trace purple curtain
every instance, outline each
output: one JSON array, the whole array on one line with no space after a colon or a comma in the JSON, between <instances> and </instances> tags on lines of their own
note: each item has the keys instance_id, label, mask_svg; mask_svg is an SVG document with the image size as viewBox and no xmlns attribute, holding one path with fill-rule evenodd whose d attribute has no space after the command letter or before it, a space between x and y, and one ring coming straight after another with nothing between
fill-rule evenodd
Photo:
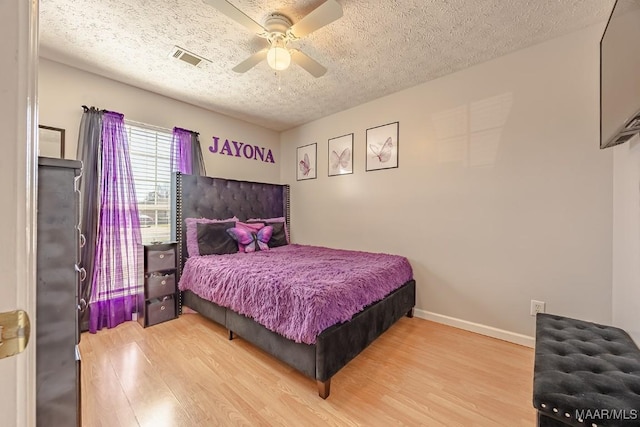
<instances>
[{"instance_id":1,"label":"purple curtain","mask_svg":"<svg viewBox=\"0 0 640 427\"><path fill-rule=\"evenodd\" d=\"M92 291L90 303L90 315L89 330L92 334L104 327L112 328L123 322L132 319L132 313L137 311L137 295L141 293L141 274L139 268L141 249L141 236L137 204L129 156L129 150L124 125L124 116L118 113L105 111L103 115L101 161L101 176L99 188L99 201L98 228Z\"/></svg>"},{"instance_id":2,"label":"purple curtain","mask_svg":"<svg viewBox=\"0 0 640 427\"><path fill-rule=\"evenodd\" d=\"M192 133L187 130L175 127L174 126L171 150L171 158L172 172L180 172L184 174L192 174L192 160L191 143Z\"/></svg>"},{"instance_id":3,"label":"purple curtain","mask_svg":"<svg viewBox=\"0 0 640 427\"><path fill-rule=\"evenodd\" d=\"M185 174L202 175L206 175L206 173L200 145L198 133L177 127L173 128L173 136L171 148L171 171Z\"/></svg>"}]
</instances>

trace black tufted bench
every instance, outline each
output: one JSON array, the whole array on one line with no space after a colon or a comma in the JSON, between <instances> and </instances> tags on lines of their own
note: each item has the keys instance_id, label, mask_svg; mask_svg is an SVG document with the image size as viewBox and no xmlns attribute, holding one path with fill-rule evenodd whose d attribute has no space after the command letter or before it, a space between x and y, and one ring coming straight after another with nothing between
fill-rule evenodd
<instances>
[{"instance_id":1,"label":"black tufted bench","mask_svg":"<svg viewBox=\"0 0 640 427\"><path fill-rule=\"evenodd\" d=\"M640 426L640 351L626 332L618 328L547 314L537 314L536 332L533 403L538 412L538 426L548 427L573 426Z\"/></svg>"}]
</instances>

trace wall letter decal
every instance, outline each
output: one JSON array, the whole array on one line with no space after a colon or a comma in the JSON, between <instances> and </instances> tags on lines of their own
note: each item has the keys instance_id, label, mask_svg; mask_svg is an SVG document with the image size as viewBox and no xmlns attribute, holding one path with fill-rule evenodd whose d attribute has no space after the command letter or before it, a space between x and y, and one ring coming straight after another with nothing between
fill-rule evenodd
<instances>
[{"instance_id":1,"label":"wall letter decal","mask_svg":"<svg viewBox=\"0 0 640 427\"><path fill-rule=\"evenodd\" d=\"M247 144L247 145L244 146L243 153L245 157L245 158L249 159L253 158L254 152L253 146ZM247 150L248 149L250 150Z\"/></svg>"},{"instance_id":2,"label":"wall letter decal","mask_svg":"<svg viewBox=\"0 0 640 427\"><path fill-rule=\"evenodd\" d=\"M232 141L233 145L235 149L236 154L235 155L236 157L240 157L240 151L242 147L245 144L242 142Z\"/></svg>"},{"instance_id":3,"label":"wall letter decal","mask_svg":"<svg viewBox=\"0 0 640 427\"><path fill-rule=\"evenodd\" d=\"M248 159L259 160L266 163L276 163L271 150L261 146L247 144L239 141L225 139L221 147L219 146L220 137L216 136L212 136L213 144L208 147L208 148L211 153L238 157L244 157Z\"/></svg>"},{"instance_id":4,"label":"wall letter decal","mask_svg":"<svg viewBox=\"0 0 640 427\"><path fill-rule=\"evenodd\" d=\"M209 151L213 153L217 153L218 151L218 145L219 137L214 136L213 138L214 144L211 146L209 146Z\"/></svg>"},{"instance_id":5,"label":"wall letter decal","mask_svg":"<svg viewBox=\"0 0 640 427\"><path fill-rule=\"evenodd\" d=\"M275 163L275 161L271 150L269 149L267 153L266 157L264 161L266 162Z\"/></svg>"},{"instance_id":6,"label":"wall letter decal","mask_svg":"<svg viewBox=\"0 0 640 427\"><path fill-rule=\"evenodd\" d=\"M228 140L225 140L225 142L223 145L222 149L220 150L220 154L226 154L230 156L233 156L233 154L231 150L230 145Z\"/></svg>"},{"instance_id":7,"label":"wall letter decal","mask_svg":"<svg viewBox=\"0 0 640 427\"><path fill-rule=\"evenodd\" d=\"M264 161L264 154L265 148L263 147L254 146L254 157L253 155L254 160L257 160L259 156L260 158L261 159L259 160Z\"/></svg>"}]
</instances>

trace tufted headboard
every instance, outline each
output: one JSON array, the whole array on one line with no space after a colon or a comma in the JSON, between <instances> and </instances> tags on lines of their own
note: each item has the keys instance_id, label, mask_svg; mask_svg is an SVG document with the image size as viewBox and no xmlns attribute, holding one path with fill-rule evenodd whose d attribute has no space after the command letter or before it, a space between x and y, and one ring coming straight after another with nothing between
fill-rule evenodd
<instances>
[{"instance_id":1,"label":"tufted headboard","mask_svg":"<svg viewBox=\"0 0 640 427\"><path fill-rule=\"evenodd\" d=\"M186 235L185 218L199 218L222 219L235 216L242 220L253 218L262 218L285 217L289 229L289 186L273 184L252 182L174 173L172 177L172 218L176 220L172 224L172 237L178 244L178 277L181 272L187 257L185 233Z\"/></svg>"}]
</instances>

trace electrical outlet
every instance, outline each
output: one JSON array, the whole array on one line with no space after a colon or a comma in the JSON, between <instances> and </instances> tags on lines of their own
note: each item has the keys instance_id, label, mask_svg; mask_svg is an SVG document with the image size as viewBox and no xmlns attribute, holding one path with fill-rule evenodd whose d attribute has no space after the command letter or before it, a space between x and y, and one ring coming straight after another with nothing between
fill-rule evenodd
<instances>
[{"instance_id":1,"label":"electrical outlet","mask_svg":"<svg viewBox=\"0 0 640 427\"><path fill-rule=\"evenodd\" d=\"M545 313L545 307L546 303L544 302L535 300L531 300L530 313L531 316L535 316L539 313Z\"/></svg>"}]
</instances>

